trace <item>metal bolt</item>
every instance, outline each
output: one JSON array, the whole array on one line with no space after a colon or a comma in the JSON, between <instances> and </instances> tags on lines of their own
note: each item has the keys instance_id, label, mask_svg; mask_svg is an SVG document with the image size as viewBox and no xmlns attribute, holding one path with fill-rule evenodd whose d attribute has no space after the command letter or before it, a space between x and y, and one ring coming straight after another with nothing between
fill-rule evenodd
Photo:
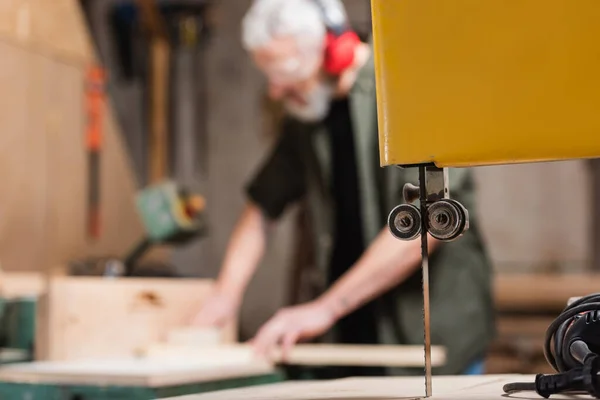
<instances>
[{"instance_id":1,"label":"metal bolt","mask_svg":"<svg viewBox=\"0 0 600 400\"><path fill-rule=\"evenodd\" d=\"M412 220L409 216L405 216L400 219L400 225L404 228L409 228L412 224Z\"/></svg>"},{"instance_id":2,"label":"metal bolt","mask_svg":"<svg viewBox=\"0 0 600 400\"><path fill-rule=\"evenodd\" d=\"M437 214L435 217L435 219L436 223L445 225L446 224L449 222L449 219L447 214L443 213L441 214Z\"/></svg>"}]
</instances>

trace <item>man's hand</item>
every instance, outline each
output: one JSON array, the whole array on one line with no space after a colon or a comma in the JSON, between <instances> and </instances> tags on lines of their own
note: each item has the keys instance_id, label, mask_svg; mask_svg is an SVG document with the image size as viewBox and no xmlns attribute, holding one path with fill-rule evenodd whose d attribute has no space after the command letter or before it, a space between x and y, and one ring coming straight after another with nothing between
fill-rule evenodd
<instances>
[{"instance_id":1,"label":"man's hand","mask_svg":"<svg viewBox=\"0 0 600 400\"><path fill-rule=\"evenodd\" d=\"M239 309L241 301L240 301L239 297L226 291L216 288L206 300L203 304L200 310L194 317L192 321L192 325L202 327L222 327L234 319Z\"/></svg>"},{"instance_id":2,"label":"man's hand","mask_svg":"<svg viewBox=\"0 0 600 400\"><path fill-rule=\"evenodd\" d=\"M313 338L321 335L330 329L336 321L334 314L323 302L314 301L302 305L285 308L279 311L268 321L260 329L254 339L252 339L255 349L260 355L268 357L274 347L280 345L282 350L282 358L287 358L292 347L299 341Z\"/></svg>"}]
</instances>

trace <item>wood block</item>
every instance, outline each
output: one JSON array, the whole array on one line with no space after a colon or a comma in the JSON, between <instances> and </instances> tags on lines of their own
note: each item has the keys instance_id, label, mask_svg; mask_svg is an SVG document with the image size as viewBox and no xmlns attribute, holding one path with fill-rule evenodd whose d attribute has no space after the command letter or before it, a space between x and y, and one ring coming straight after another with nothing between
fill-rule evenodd
<instances>
[{"instance_id":1,"label":"wood block","mask_svg":"<svg viewBox=\"0 0 600 400\"><path fill-rule=\"evenodd\" d=\"M114 279L91 277L57 277L50 280L47 294L43 298L39 313L36 346L39 351L35 358L39 360L63 360L126 357L132 357L146 346L166 341L170 330L187 326L192 316L213 288L214 281L201 279L128 278ZM232 323L222 330L220 340L224 343L230 343L236 340L236 324Z\"/></svg>"}]
</instances>

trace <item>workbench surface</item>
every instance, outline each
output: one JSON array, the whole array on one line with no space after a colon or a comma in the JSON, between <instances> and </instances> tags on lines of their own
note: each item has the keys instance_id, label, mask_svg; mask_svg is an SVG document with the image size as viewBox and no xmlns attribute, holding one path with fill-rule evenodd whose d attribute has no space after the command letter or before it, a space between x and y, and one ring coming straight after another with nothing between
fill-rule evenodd
<instances>
[{"instance_id":1,"label":"workbench surface","mask_svg":"<svg viewBox=\"0 0 600 400\"><path fill-rule=\"evenodd\" d=\"M114 399L145 400L203 392L279 382L284 379L281 374L269 364L256 362L242 363L235 361L207 359L187 360L174 360L116 359L114 360L98 360L20 363L0 367L0 399L61 400L65 399L100 400Z\"/></svg>"},{"instance_id":2,"label":"workbench surface","mask_svg":"<svg viewBox=\"0 0 600 400\"><path fill-rule=\"evenodd\" d=\"M425 394L424 377L390 377L378 378L354 378L326 381L300 381L288 382L201 394L167 398L162 400L345 400L410 400L423 398ZM533 392L522 392L509 396L505 395L502 388L505 383L512 382L532 382L535 377L528 375L482 375L480 376L434 376L432 381L433 389L432 400L505 400L509 399L532 400L544 399ZM573 399L574 397L551 396L552 399ZM589 397L576 397L584 400Z\"/></svg>"}]
</instances>

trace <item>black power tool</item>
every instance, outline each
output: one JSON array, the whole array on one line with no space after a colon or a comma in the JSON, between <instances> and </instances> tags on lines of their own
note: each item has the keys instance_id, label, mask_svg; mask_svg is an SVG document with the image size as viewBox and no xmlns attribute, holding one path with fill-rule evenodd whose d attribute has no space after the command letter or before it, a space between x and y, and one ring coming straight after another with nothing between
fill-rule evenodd
<instances>
[{"instance_id":1,"label":"black power tool","mask_svg":"<svg viewBox=\"0 0 600 400\"><path fill-rule=\"evenodd\" d=\"M523 391L535 391L542 397L547 398L554 394L586 394L600 399L600 292L580 298L568 305L547 329L545 338L544 349L545 358L557 373L553 374L537 374L534 382L518 382L506 384L503 388L504 392L508 394Z\"/></svg>"}]
</instances>

